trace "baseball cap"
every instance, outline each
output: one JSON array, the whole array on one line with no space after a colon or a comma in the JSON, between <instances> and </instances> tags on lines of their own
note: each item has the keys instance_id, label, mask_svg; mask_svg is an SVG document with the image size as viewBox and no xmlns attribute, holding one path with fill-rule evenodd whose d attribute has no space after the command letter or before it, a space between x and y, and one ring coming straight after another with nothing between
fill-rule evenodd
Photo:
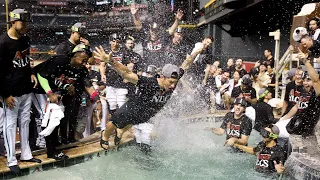
<instances>
[{"instance_id":1,"label":"baseball cap","mask_svg":"<svg viewBox=\"0 0 320 180\"><path fill-rule=\"evenodd\" d=\"M261 99L265 97L269 92L269 90L265 88L261 88L263 89L260 89L258 93L259 99Z\"/></svg>"},{"instance_id":2,"label":"baseball cap","mask_svg":"<svg viewBox=\"0 0 320 180\"><path fill-rule=\"evenodd\" d=\"M121 41L122 37L121 35L117 33L114 33L109 36L109 41L117 40Z\"/></svg>"},{"instance_id":3,"label":"baseball cap","mask_svg":"<svg viewBox=\"0 0 320 180\"><path fill-rule=\"evenodd\" d=\"M280 130L279 130L278 126L277 126L274 124L273 123L270 127L273 133L279 135L280 134Z\"/></svg>"},{"instance_id":4,"label":"baseball cap","mask_svg":"<svg viewBox=\"0 0 320 180\"><path fill-rule=\"evenodd\" d=\"M302 79L307 79L305 78L310 79L311 79L310 76L309 76L307 71L305 71L304 73L303 71Z\"/></svg>"},{"instance_id":5,"label":"baseball cap","mask_svg":"<svg viewBox=\"0 0 320 180\"><path fill-rule=\"evenodd\" d=\"M15 9L9 13L10 21L10 22L14 21L18 21L18 20L26 22L30 22L31 21L30 14L29 12L24 9Z\"/></svg>"},{"instance_id":6,"label":"baseball cap","mask_svg":"<svg viewBox=\"0 0 320 180\"><path fill-rule=\"evenodd\" d=\"M297 69L295 68L293 68L289 70L287 74L288 75L286 79L290 79L295 76L296 72Z\"/></svg>"},{"instance_id":7,"label":"baseball cap","mask_svg":"<svg viewBox=\"0 0 320 180\"><path fill-rule=\"evenodd\" d=\"M77 32L81 34L87 34L87 30L85 25L83 23L77 22L79 23L75 23L71 28L72 32Z\"/></svg>"},{"instance_id":8,"label":"baseball cap","mask_svg":"<svg viewBox=\"0 0 320 180\"><path fill-rule=\"evenodd\" d=\"M303 36L308 34L307 29L304 27L299 27L295 29L293 33L293 37L294 41L299 42L302 38Z\"/></svg>"},{"instance_id":9,"label":"baseball cap","mask_svg":"<svg viewBox=\"0 0 320 180\"><path fill-rule=\"evenodd\" d=\"M92 55L92 51L90 47L91 46L88 46L83 44L79 44L76 46L75 47L72 52L73 54L77 52L83 52L87 53L90 58Z\"/></svg>"},{"instance_id":10,"label":"baseball cap","mask_svg":"<svg viewBox=\"0 0 320 180\"><path fill-rule=\"evenodd\" d=\"M149 65L147 68L147 73L149 73L154 74L156 71L157 67L153 65Z\"/></svg>"},{"instance_id":11,"label":"baseball cap","mask_svg":"<svg viewBox=\"0 0 320 180\"><path fill-rule=\"evenodd\" d=\"M245 98L241 98L239 97L235 99L234 104L237 105L235 104L240 104L242 106L246 107L247 106L247 102L246 102Z\"/></svg>"},{"instance_id":12,"label":"baseball cap","mask_svg":"<svg viewBox=\"0 0 320 180\"><path fill-rule=\"evenodd\" d=\"M162 73L164 77L170 78L174 78L178 79L179 71L179 67L175 65L171 64L166 64L162 69Z\"/></svg>"},{"instance_id":13,"label":"baseball cap","mask_svg":"<svg viewBox=\"0 0 320 180\"><path fill-rule=\"evenodd\" d=\"M242 78L242 82L240 82L244 85L249 85L253 82L252 81L249 75L244 75Z\"/></svg>"}]
</instances>

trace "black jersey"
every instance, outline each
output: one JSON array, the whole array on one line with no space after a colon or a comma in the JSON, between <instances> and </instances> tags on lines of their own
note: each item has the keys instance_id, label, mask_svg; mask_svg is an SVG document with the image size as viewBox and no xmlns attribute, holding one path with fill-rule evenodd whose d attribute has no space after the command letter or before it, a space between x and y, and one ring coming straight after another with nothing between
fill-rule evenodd
<instances>
[{"instance_id":1,"label":"black jersey","mask_svg":"<svg viewBox=\"0 0 320 180\"><path fill-rule=\"evenodd\" d=\"M22 36L17 40L11 39L7 33L4 33L0 38L0 84L1 82L0 91L0 95L4 98L11 96L20 96L32 92L33 83L31 83L31 79L32 71L30 65L29 53L30 47L30 40L28 36Z\"/></svg>"},{"instance_id":2,"label":"black jersey","mask_svg":"<svg viewBox=\"0 0 320 180\"><path fill-rule=\"evenodd\" d=\"M280 164L280 160L283 164L285 159L284 152L284 150L278 145L276 145L272 147L266 147L264 144L264 142L260 142L258 146L255 149L254 147L254 151L256 151L257 157L255 169L259 172L268 173L276 172L276 170L274 166L274 161L275 161Z\"/></svg>"},{"instance_id":3,"label":"black jersey","mask_svg":"<svg viewBox=\"0 0 320 180\"><path fill-rule=\"evenodd\" d=\"M53 56L46 61L35 67L36 72L40 74L42 77L47 79L52 90L55 92L59 91L63 94L67 94L67 88L72 84L75 88L76 96L80 96L83 92L85 88L86 87L90 87L92 86L88 75L88 71L86 67L84 65L82 68L78 68L72 67L70 63L71 59L66 55L56 55L58 56Z\"/></svg>"},{"instance_id":4,"label":"black jersey","mask_svg":"<svg viewBox=\"0 0 320 180\"><path fill-rule=\"evenodd\" d=\"M232 112L230 112L225 115L223 122L220 127L220 128L225 129L227 137L226 139L232 138L234 137L240 139L241 137L241 135L249 136L251 134L252 128L252 122L248 117L244 115L237 119L234 118L234 113Z\"/></svg>"},{"instance_id":5,"label":"black jersey","mask_svg":"<svg viewBox=\"0 0 320 180\"><path fill-rule=\"evenodd\" d=\"M130 124L136 124L143 123L148 121L159 112L168 101L171 96L173 91L166 91L163 89L161 89L156 78L151 78L140 76L136 86L137 88L135 95L130 98L114 115L110 120L115 124L116 124L118 128L122 128ZM180 76L182 76L183 70L181 70Z\"/></svg>"},{"instance_id":6,"label":"black jersey","mask_svg":"<svg viewBox=\"0 0 320 180\"><path fill-rule=\"evenodd\" d=\"M71 54L76 45L72 43L68 40L65 41L61 43L57 46L56 46L55 50L54 50L57 55L66 55Z\"/></svg>"},{"instance_id":7,"label":"black jersey","mask_svg":"<svg viewBox=\"0 0 320 180\"><path fill-rule=\"evenodd\" d=\"M287 108L284 115L288 113L295 104L299 102L299 98L300 98L302 92L304 92L303 86L301 85L296 85L295 81L288 83L286 87L285 97L284 99L288 104Z\"/></svg>"}]
</instances>

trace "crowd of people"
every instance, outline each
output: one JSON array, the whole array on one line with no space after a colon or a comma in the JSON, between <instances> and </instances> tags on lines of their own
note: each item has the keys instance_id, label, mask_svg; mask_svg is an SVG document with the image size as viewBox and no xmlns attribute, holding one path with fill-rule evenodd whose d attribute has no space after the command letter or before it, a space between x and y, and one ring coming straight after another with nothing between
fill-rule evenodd
<instances>
[{"instance_id":1,"label":"crowd of people","mask_svg":"<svg viewBox=\"0 0 320 180\"><path fill-rule=\"evenodd\" d=\"M2 100L0 112L0 153L7 156L7 165L11 171L18 174L20 170L16 156L15 145L18 125L19 129L21 152L20 161L42 163L32 156L32 150L39 148L47 148L47 157L60 161L69 157L56 148L61 145L73 143L96 132L101 131L100 146L106 150L109 146L109 136L115 133L114 145L118 145L121 141L123 133L132 128L137 143L144 152L151 152L151 137L154 132L154 125L149 120L161 110L168 101L181 77L185 75L188 79L201 94L209 109L222 109L231 110L226 115L220 128L211 128L212 132L218 135L227 134L225 145L231 146L235 152L246 152L257 155L256 167L257 171L283 173L284 168L283 164L290 153L289 134L312 135L318 119L320 86L318 74L307 59L317 57L319 42L311 36L313 30L294 33L294 38L310 51L310 57L300 51L298 56L303 66L294 69L289 78L281 114L277 114L280 105L270 102L275 95L275 85L274 60L270 49L264 51L265 59L257 62L249 72L244 67L242 59L227 59L227 67L223 68L219 60L214 59L211 46L214 40L211 36L205 37L192 48L184 40L183 29L177 27L183 16L183 10L177 10L174 22L168 31L155 22L146 25L142 24L137 16L137 10L132 3L131 12L139 37L134 37L124 32L111 34L109 38L109 46L92 46L86 36L86 26L79 22L72 26L70 37L56 47L55 55L38 65L33 64L29 57L30 41L26 33L31 14L23 9L15 9L10 14L11 29L0 37L0 95ZM260 141L256 147L247 146L252 129L260 133ZM136 39L141 42L143 49L142 56L134 51ZM255 111L253 116L246 113L250 112L249 107Z\"/></svg>"}]
</instances>

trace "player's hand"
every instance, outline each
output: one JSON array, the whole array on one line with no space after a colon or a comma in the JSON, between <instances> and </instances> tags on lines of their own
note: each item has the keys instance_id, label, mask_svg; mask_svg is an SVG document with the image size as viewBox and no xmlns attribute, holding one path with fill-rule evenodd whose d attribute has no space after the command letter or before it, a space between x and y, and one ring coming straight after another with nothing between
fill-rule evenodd
<instances>
[{"instance_id":1,"label":"player's hand","mask_svg":"<svg viewBox=\"0 0 320 180\"><path fill-rule=\"evenodd\" d=\"M233 146L235 143L235 138L228 138L230 139L226 140L224 145Z\"/></svg>"},{"instance_id":2,"label":"player's hand","mask_svg":"<svg viewBox=\"0 0 320 180\"><path fill-rule=\"evenodd\" d=\"M51 93L47 95L49 99L49 100L51 103L55 103L58 104L59 103L59 99L61 96L57 94L53 93Z\"/></svg>"},{"instance_id":3,"label":"player's hand","mask_svg":"<svg viewBox=\"0 0 320 180\"><path fill-rule=\"evenodd\" d=\"M130 6L130 10L132 15L135 15L137 13L138 9L136 7L135 3L131 3Z\"/></svg>"},{"instance_id":4,"label":"player's hand","mask_svg":"<svg viewBox=\"0 0 320 180\"><path fill-rule=\"evenodd\" d=\"M101 81L105 83L106 83L106 75L101 75Z\"/></svg>"},{"instance_id":5,"label":"player's hand","mask_svg":"<svg viewBox=\"0 0 320 180\"><path fill-rule=\"evenodd\" d=\"M281 163L277 163L275 160L274 162L274 166L278 174L282 174L283 173L285 169L281 161L279 162Z\"/></svg>"},{"instance_id":6,"label":"player's hand","mask_svg":"<svg viewBox=\"0 0 320 180\"><path fill-rule=\"evenodd\" d=\"M179 21L181 21L184 14L182 10L180 9L179 8L176 14L176 19Z\"/></svg>"},{"instance_id":7,"label":"player's hand","mask_svg":"<svg viewBox=\"0 0 320 180\"><path fill-rule=\"evenodd\" d=\"M35 75L31 75L31 82L34 83L34 87L32 88L36 88L38 84L38 81Z\"/></svg>"},{"instance_id":8,"label":"player's hand","mask_svg":"<svg viewBox=\"0 0 320 180\"><path fill-rule=\"evenodd\" d=\"M94 52L95 55L94 56L95 58L100 60L106 63L110 63L111 59L112 60L111 56L112 58L112 52L111 52L108 54L107 55L103 47L101 46L98 47L95 47L96 50Z\"/></svg>"},{"instance_id":9,"label":"player's hand","mask_svg":"<svg viewBox=\"0 0 320 180\"><path fill-rule=\"evenodd\" d=\"M15 100L13 96L10 96L4 99L5 101L6 106L10 109L14 108L15 106Z\"/></svg>"},{"instance_id":10,"label":"player's hand","mask_svg":"<svg viewBox=\"0 0 320 180\"><path fill-rule=\"evenodd\" d=\"M300 62L305 63L307 60L307 55L301 51L301 50L298 46L298 52L299 50L298 56L297 56Z\"/></svg>"},{"instance_id":11,"label":"player's hand","mask_svg":"<svg viewBox=\"0 0 320 180\"><path fill-rule=\"evenodd\" d=\"M72 96L75 94L75 87L73 85L69 85L71 86L68 86L66 90L67 90L68 94Z\"/></svg>"}]
</instances>

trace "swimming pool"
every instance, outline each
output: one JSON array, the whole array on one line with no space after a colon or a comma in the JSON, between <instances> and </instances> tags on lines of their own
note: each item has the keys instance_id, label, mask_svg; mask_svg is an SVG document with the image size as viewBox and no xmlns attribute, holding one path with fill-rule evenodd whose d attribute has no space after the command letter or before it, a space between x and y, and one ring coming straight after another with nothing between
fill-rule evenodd
<instances>
[{"instance_id":1,"label":"swimming pool","mask_svg":"<svg viewBox=\"0 0 320 180\"><path fill-rule=\"evenodd\" d=\"M223 146L225 136L214 136L211 132L203 130L205 127L220 126L221 122L199 122L197 123L189 123L179 124L175 130L165 131L158 132L162 134L156 143L154 150L150 156L143 154L134 146L125 147L116 152L114 151L110 152L106 155L83 163L68 167L62 168L58 168L47 171L34 173L30 175L18 178L24 180L45 179L60 180L64 179L73 180L101 180L109 179L116 180L120 179L127 180L180 180L184 179L189 180L207 180L211 179L224 180L248 180L267 179L254 171L255 157L244 153L231 153L228 148ZM254 138L250 138L249 144L255 142Z\"/></svg>"}]
</instances>

